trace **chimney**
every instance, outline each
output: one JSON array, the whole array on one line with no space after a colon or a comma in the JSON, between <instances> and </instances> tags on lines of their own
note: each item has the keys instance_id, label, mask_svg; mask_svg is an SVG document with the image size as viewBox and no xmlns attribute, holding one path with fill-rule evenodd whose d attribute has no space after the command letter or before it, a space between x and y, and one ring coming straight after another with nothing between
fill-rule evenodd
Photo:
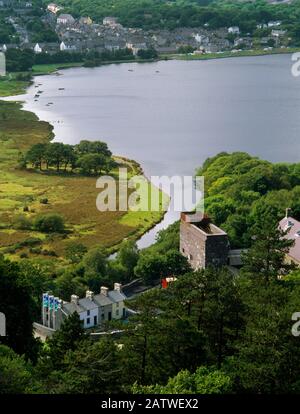
<instances>
[{"instance_id":1,"label":"chimney","mask_svg":"<svg viewBox=\"0 0 300 414\"><path fill-rule=\"evenodd\" d=\"M108 296L108 290L110 290L106 287L102 286L100 292L102 294L105 296Z\"/></svg>"},{"instance_id":2,"label":"chimney","mask_svg":"<svg viewBox=\"0 0 300 414\"><path fill-rule=\"evenodd\" d=\"M188 223L198 223L202 221L204 217L204 214L201 212L181 212L181 221Z\"/></svg>"},{"instance_id":3,"label":"chimney","mask_svg":"<svg viewBox=\"0 0 300 414\"><path fill-rule=\"evenodd\" d=\"M117 291L121 292L122 290L122 284L118 283L114 283L114 290Z\"/></svg>"},{"instance_id":4,"label":"chimney","mask_svg":"<svg viewBox=\"0 0 300 414\"><path fill-rule=\"evenodd\" d=\"M79 298L78 296L73 294L72 296L71 294L71 303L73 303L77 305L79 304Z\"/></svg>"},{"instance_id":5,"label":"chimney","mask_svg":"<svg viewBox=\"0 0 300 414\"><path fill-rule=\"evenodd\" d=\"M86 291L86 298L90 299L92 302L94 298L94 292L92 291L88 291L90 290Z\"/></svg>"}]
</instances>

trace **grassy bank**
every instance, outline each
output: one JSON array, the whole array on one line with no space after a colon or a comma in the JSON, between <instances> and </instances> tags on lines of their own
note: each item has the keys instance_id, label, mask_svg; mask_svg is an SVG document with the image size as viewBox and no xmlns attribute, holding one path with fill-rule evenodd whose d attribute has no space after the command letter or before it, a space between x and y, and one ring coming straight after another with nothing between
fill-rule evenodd
<instances>
[{"instance_id":1,"label":"grassy bank","mask_svg":"<svg viewBox=\"0 0 300 414\"><path fill-rule=\"evenodd\" d=\"M229 51L218 53L196 54L176 54L162 55L161 57L172 59L185 60L205 60L226 58L239 57L263 56L267 55L284 54L289 54L300 51L300 48L279 48L281 49L261 50L262 49L254 50L245 50L233 52Z\"/></svg>"},{"instance_id":2,"label":"grassy bank","mask_svg":"<svg viewBox=\"0 0 300 414\"><path fill-rule=\"evenodd\" d=\"M18 162L22 153L34 144L49 142L53 137L52 127L48 123L39 121L35 114L22 110L21 103L0 101L0 252L5 253L18 260L19 256L45 260L64 260L65 249L71 241L80 242L87 247L100 246L112 250L126 238L136 238L148 230L163 217L161 212L147 212L143 213L123 212L99 212L96 207L96 198L100 191L96 186L96 177L75 176L70 174L51 174L44 172L40 173L30 170L22 170L18 168ZM63 235L47 235L31 230L19 229L18 218L21 215L33 220L40 213L58 213L65 218L68 233ZM7 96L18 90L20 94L27 85L16 81L2 80L1 84L2 95ZM140 174L141 170L139 165L131 161L118 157L117 161L120 166L127 167L131 175ZM40 202L44 197L49 200L47 205Z\"/></svg>"}]
</instances>

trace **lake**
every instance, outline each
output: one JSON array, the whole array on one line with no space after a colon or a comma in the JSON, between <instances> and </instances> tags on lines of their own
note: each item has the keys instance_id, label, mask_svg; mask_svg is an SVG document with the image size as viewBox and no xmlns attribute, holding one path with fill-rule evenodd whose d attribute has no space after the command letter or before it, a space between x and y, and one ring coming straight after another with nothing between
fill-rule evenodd
<instances>
[{"instance_id":1,"label":"lake","mask_svg":"<svg viewBox=\"0 0 300 414\"><path fill-rule=\"evenodd\" d=\"M300 78L294 78L291 73L291 55L273 55L269 56L235 58L201 61L163 61L152 63L111 64L96 68L77 68L60 71L60 76L54 74L35 78L35 83L21 99L26 101L25 108L36 113L40 119L48 121L53 125L57 141L74 144L83 139L106 141L114 154L122 155L140 162L147 176L156 175L192 175L205 159L221 151L245 151L272 161L299 161L300 149ZM163 222L141 239L138 246L144 247L152 243L158 230L164 228L179 216L175 213L167 213ZM38 91L43 91L38 98L33 98Z\"/></svg>"}]
</instances>

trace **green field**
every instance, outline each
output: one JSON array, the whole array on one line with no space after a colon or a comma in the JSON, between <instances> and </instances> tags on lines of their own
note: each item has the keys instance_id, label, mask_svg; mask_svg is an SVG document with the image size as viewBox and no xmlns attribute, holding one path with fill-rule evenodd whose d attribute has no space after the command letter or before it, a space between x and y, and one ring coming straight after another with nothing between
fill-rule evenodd
<instances>
[{"instance_id":1,"label":"green field","mask_svg":"<svg viewBox=\"0 0 300 414\"><path fill-rule=\"evenodd\" d=\"M279 49L263 50L259 49L247 50L237 51L235 52L229 51L218 53L193 54L181 54L163 55L166 57L174 59L185 60L204 60L217 59L226 58L239 57L256 56L260 56L278 54L288 54L296 52L299 52L300 48L281 48Z\"/></svg>"},{"instance_id":2,"label":"green field","mask_svg":"<svg viewBox=\"0 0 300 414\"><path fill-rule=\"evenodd\" d=\"M64 261L65 247L72 241L78 241L87 247L100 246L112 251L126 238L136 238L149 229L162 218L163 212L146 212L140 213L128 212L99 212L96 207L96 198L100 190L96 188L96 177L91 177L61 173L57 174L20 169L17 165L21 155L33 144L47 142L53 138L52 128L48 123L40 121L33 113L22 111L20 103L0 101L0 252L7 254L15 259L25 256L53 260L52 252L56 255L55 260ZM31 230L20 230L16 224L20 215L32 220L40 213L58 213L65 218L68 234L58 235L46 235ZM0 81L2 95L6 96L17 91L22 92L26 82L6 81ZM122 166L126 166L131 174L140 174L140 167L135 162L118 157L117 162ZM28 239L37 239L35 243L43 253L36 254L27 243ZM45 205L39 201L45 197L50 201Z\"/></svg>"}]
</instances>

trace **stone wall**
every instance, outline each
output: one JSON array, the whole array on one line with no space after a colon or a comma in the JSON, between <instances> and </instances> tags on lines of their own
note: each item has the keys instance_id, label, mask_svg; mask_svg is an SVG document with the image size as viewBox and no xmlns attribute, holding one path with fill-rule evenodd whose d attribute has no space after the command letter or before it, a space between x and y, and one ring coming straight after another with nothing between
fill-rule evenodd
<instances>
[{"instance_id":1,"label":"stone wall","mask_svg":"<svg viewBox=\"0 0 300 414\"><path fill-rule=\"evenodd\" d=\"M180 226L180 251L184 256L188 258L189 262L194 270L208 267L210 265L219 266L226 265L228 261L229 245L228 237L226 233L221 231L216 234L207 234L206 232L195 225L182 220Z\"/></svg>"}]
</instances>

